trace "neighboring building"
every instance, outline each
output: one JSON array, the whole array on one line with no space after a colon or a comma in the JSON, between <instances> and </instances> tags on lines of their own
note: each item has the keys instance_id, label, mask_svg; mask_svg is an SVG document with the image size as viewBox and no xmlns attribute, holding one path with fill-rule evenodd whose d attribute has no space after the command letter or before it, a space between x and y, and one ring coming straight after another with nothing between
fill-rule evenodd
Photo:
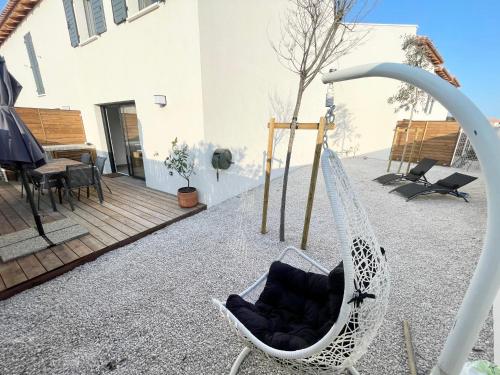
<instances>
[{"instance_id":1,"label":"neighboring building","mask_svg":"<svg viewBox=\"0 0 500 375\"><path fill-rule=\"evenodd\" d=\"M500 127L500 119L496 118L490 118L489 120L493 127L497 128Z\"/></svg>"},{"instance_id":2,"label":"neighboring building","mask_svg":"<svg viewBox=\"0 0 500 375\"><path fill-rule=\"evenodd\" d=\"M165 2L150 0L10 0L0 18L0 52L6 59L9 69L24 87L16 105L25 107L68 108L81 110L88 141L96 145L98 153L113 156L111 169L144 178L148 186L173 193L182 185L181 179L169 176L163 164L172 140L176 137L190 145L197 159L197 173L192 182L199 190L201 201L213 205L261 183L267 138L266 123L279 106L285 107L294 100L297 79L280 64L269 43L279 35L279 20L287 0L169 0ZM395 112L386 100L397 90L398 81L371 78L336 84L338 112L337 121L345 131L336 141L337 147L387 159L396 120L409 115ZM366 34L361 43L333 67L338 68L381 61L402 62L403 56L401 49L402 35L417 33L417 25L359 25L358 32ZM306 92L299 121L316 121L325 113L324 102L325 88L319 76ZM312 162L315 135L299 133L294 147L293 166ZM212 152L217 147L230 148L236 163L217 180L210 163ZM421 119L446 119L447 111L430 97L426 111L417 116ZM277 175L283 170L286 138L275 149ZM166 96L167 105L162 107L155 103L155 95ZM448 72L435 70L437 74L455 84ZM437 58L435 65L441 67L442 59ZM429 49L434 58L440 54Z\"/></svg>"}]
</instances>

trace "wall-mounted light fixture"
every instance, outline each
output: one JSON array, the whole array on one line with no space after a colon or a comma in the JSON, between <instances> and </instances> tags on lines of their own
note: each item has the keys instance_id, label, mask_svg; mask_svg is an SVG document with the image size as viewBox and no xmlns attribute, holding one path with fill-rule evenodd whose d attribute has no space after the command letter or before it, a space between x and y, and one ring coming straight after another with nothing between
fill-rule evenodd
<instances>
[{"instance_id":1,"label":"wall-mounted light fixture","mask_svg":"<svg viewBox=\"0 0 500 375\"><path fill-rule=\"evenodd\" d=\"M165 107L167 104L167 100L165 95L154 95L154 103L160 106L161 107Z\"/></svg>"}]
</instances>

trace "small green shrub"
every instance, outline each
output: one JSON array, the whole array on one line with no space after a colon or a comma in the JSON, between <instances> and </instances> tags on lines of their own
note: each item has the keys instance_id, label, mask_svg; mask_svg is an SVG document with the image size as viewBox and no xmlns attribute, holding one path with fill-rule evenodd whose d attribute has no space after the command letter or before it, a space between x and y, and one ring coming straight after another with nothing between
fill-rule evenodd
<instances>
[{"instance_id":1,"label":"small green shrub","mask_svg":"<svg viewBox=\"0 0 500 375\"><path fill-rule=\"evenodd\" d=\"M194 161L190 154L189 147L185 143L180 145L176 137L172 144L172 148L169 155L164 162L165 165L168 169L170 175L173 175L173 171L175 171L183 178L187 181L187 186L190 187L190 178L193 173L194 175Z\"/></svg>"}]
</instances>

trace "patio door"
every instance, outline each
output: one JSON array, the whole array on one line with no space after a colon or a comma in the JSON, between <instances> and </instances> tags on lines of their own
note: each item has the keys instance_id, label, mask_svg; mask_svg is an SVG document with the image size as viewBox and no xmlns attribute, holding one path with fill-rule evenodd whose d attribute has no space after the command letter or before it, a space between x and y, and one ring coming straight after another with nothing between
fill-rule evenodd
<instances>
[{"instance_id":1,"label":"patio door","mask_svg":"<svg viewBox=\"0 0 500 375\"><path fill-rule=\"evenodd\" d=\"M142 144L141 146L139 127L135 104L133 103L122 103L118 104L107 105L102 107L107 130L108 148L110 151L110 159L113 172L119 173L142 179L145 179Z\"/></svg>"}]
</instances>

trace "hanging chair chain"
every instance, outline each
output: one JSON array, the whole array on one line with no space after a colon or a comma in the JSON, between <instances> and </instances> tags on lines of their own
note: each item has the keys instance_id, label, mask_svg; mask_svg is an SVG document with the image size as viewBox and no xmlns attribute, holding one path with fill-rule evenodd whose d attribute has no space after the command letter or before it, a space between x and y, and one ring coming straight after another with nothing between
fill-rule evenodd
<instances>
[{"instance_id":1,"label":"hanging chair chain","mask_svg":"<svg viewBox=\"0 0 500 375\"><path fill-rule=\"evenodd\" d=\"M328 133L327 135L328 129L328 125L333 123L335 120L335 116L334 111L336 106L333 103L327 110L325 117L327 126L325 128L323 138L323 148L325 149L329 148L328 141Z\"/></svg>"}]
</instances>

